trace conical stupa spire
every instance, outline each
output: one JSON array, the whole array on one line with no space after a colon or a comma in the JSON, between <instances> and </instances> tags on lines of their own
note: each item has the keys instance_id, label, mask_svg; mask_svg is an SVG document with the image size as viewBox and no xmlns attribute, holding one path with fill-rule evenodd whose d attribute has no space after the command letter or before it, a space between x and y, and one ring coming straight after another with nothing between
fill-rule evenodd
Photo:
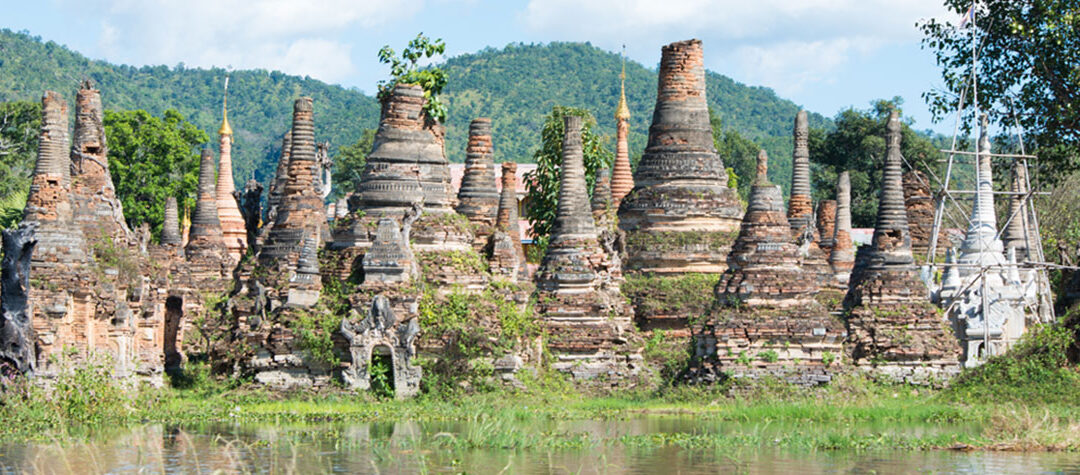
<instances>
[{"instance_id":1,"label":"conical stupa spire","mask_svg":"<svg viewBox=\"0 0 1080 475\"><path fill-rule=\"evenodd\" d=\"M977 185L974 204L970 217L970 226L961 245L959 260L960 264L999 265L1005 262L1003 242L997 236L996 216L994 208L993 191L992 158L990 154L990 143L988 131L988 118L984 113L981 118L981 132L978 144L977 167ZM962 278L978 270L974 269L960 269Z\"/></svg>"},{"instance_id":2,"label":"conical stupa spire","mask_svg":"<svg viewBox=\"0 0 1080 475\"><path fill-rule=\"evenodd\" d=\"M517 164L513 162L504 162L502 166L500 202L491 247L492 268L496 269L512 278L527 278L526 258L521 240L521 233L519 222L517 197Z\"/></svg>"},{"instance_id":3,"label":"conical stupa spire","mask_svg":"<svg viewBox=\"0 0 1080 475\"><path fill-rule=\"evenodd\" d=\"M623 198L634 188L634 181L630 164L628 140L630 114L625 93L625 51L624 53L622 71L620 75L620 100L615 112L616 126L616 153L611 182L612 202L613 207L617 209Z\"/></svg>"},{"instance_id":4,"label":"conical stupa spire","mask_svg":"<svg viewBox=\"0 0 1080 475\"><path fill-rule=\"evenodd\" d=\"M175 197L169 196L166 200L164 212L164 219L161 237L161 245L180 246L182 239L180 229L178 203Z\"/></svg>"},{"instance_id":5,"label":"conical stupa spire","mask_svg":"<svg viewBox=\"0 0 1080 475\"><path fill-rule=\"evenodd\" d=\"M496 188L491 129L491 120L487 118L477 118L470 123L464 175L459 189L457 211L469 218L471 222L483 228L489 228L494 222L498 209L499 195ZM490 229L486 229L485 235L490 233Z\"/></svg>"},{"instance_id":6,"label":"conical stupa spire","mask_svg":"<svg viewBox=\"0 0 1080 475\"><path fill-rule=\"evenodd\" d=\"M46 91L42 98L42 121L41 130L39 135L37 160L34 171L34 175L48 175L59 178L59 184L63 186L70 185L71 180L68 150L68 105L57 92Z\"/></svg>"},{"instance_id":7,"label":"conical stupa spire","mask_svg":"<svg viewBox=\"0 0 1080 475\"><path fill-rule=\"evenodd\" d=\"M794 129L794 143L792 177L790 200L788 211L788 218L794 232L799 232L809 224L813 213L812 207L810 180L810 167L808 138L809 132L807 114L805 110L801 110L796 114Z\"/></svg>"},{"instance_id":8,"label":"conical stupa spire","mask_svg":"<svg viewBox=\"0 0 1080 475\"><path fill-rule=\"evenodd\" d=\"M217 207L225 244L233 260L238 262L248 244L245 224L234 196L235 186L231 156L232 131L227 118L227 99L228 77L225 79L225 95L223 105L223 122L219 132L220 154L216 188L216 195Z\"/></svg>"},{"instance_id":9,"label":"conical stupa spire","mask_svg":"<svg viewBox=\"0 0 1080 475\"><path fill-rule=\"evenodd\" d=\"M1016 249L1018 260L1023 261L1032 257L1029 253L1036 235L1033 231L1033 224L1030 218L1026 197L1022 194L1028 193L1026 166L1018 161L1013 165L1011 191L1017 194L1011 195L1008 217L1009 221L1004 234L1004 244L1007 249Z\"/></svg>"},{"instance_id":10,"label":"conical stupa spire","mask_svg":"<svg viewBox=\"0 0 1080 475\"><path fill-rule=\"evenodd\" d=\"M833 247L829 258L829 262L840 283L847 283L851 271L854 266L855 252L851 236L852 223L851 218L851 192L850 175L848 171L844 171L839 174L836 190L836 216L833 240Z\"/></svg>"},{"instance_id":11,"label":"conical stupa spire","mask_svg":"<svg viewBox=\"0 0 1080 475\"><path fill-rule=\"evenodd\" d=\"M565 132L562 150L561 182L557 211L551 239L552 243L565 239L579 239L583 237L596 237L596 229L592 218L586 185L581 133L582 119L577 116L565 116Z\"/></svg>"},{"instance_id":12,"label":"conical stupa spire","mask_svg":"<svg viewBox=\"0 0 1080 475\"><path fill-rule=\"evenodd\" d=\"M611 168L603 168L597 171L591 201L591 208L594 218L599 222L612 206L611 175Z\"/></svg>"},{"instance_id":13,"label":"conical stupa spire","mask_svg":"<svg viewBox=\"0 0 1080 475\"><path fill-rule=\"evenodd\" d=\"M210 149L203 149L201 157L197 199L185 253L190 257L197 253L225 250L223 236L217 209L214 161Z\"/></svg>"},{"instance_id":14,"label":"conical stupa spire","mask_svg":"<svg viewBox=\"0 0 1080 475\"><path fill-rule=\"evenodd\" d=\"M892 111L887 124L887 147L876 223L868 263L868 268L877 269L887 266L914 266L914 260L911 248L911 240L906 211L902 182L901 125L898 112Z\"/></svg>"}]
</instances>

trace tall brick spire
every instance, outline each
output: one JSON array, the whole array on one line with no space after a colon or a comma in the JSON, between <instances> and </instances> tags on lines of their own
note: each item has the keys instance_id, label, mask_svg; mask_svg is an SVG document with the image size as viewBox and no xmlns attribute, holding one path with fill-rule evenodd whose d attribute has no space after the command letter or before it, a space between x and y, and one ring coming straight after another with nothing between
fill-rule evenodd
<instances>
[{"instance_id":1,"label":"tall brick spire","mask_svg":"<svg viewBox=\"0 0 1080 475\"><path fill-rule=\"evenodd\" d=\"M175 197L169 196L166 200L164 212L164 219L160 242L164 245L179 246L182 240L179 227L179 219L178 204Z\"/></svg>"},{"instance_id":2,"label":"tall brick spire","mask_svg":"<svg viewBox=\"0 0 1080 475\"><path fill-rule=\"evenodd\" d=\"M851 220L851 194L850 175L848 171L844 171L839 175L836 190L836 219L833 238L833 246L830 254L829 261L838 283L846 285L849 280L851 271L854 266L854 247L851 236L852 225Z\"/></svg>"},{"instance_id":3,"label":"tall brick spire","mask_svg":"<svg viewBox=\"0 0 1080 475\"><path fill-rule=\"evenodd\" d=\"M185 253L189 257L206 254L226 255L227 251L225 247L217 207L214 160L210 149L203 149L201 157L197 199Z\"/></svg>"},{"instance_id":4,"label":"tall brick spire","mask_svg":"<svg viewBox=\"0 0 1080 475\"><path fill-rule=\"evenodd\" d=\"M232 129L228 121L227 112L227 97L228 77L225 79L225 94L223 104L223 120L219 131L220 155L216 188L217 209L224 237L224 242L234 262L238 262L248 244L245 225L234 196L235 186L231 159Z\"/></svg>"},{"instance_id":5,"label":"tall brick spire","mask_svg":"<svg viewBox=\"0 0 1080 475\"><path fill-rule=\"evenodd\" d=\"M711 232L729 232L738 229L743 213L742 205L735 191L727 187L728 178L723 160L715 151L706 98L702 42L697 39L669 44L662 49L656 102L648 143L634 176L635 188L623 199L619 209L619 227L627 232L629 241L642 241L634 237L635 233L655 234L665 233L664 240L685 243L658 254L652 250L629 249L626 268L632 270L672 273L687 272L723 272L726 268L726 245L719 249L707 242ZM682 233L681 237L672 239L671 233Z\"/></svg>"},{"instance_id":6,"label":"tall brick spire","mask_svg":"<svg viewBox=\"0 0 1080 475\"><path fill-rule=\"evenodd\" d=\"M615 161L611 181L612 205L617 210L622 200L635 187L629 159L629 153L628 140L630 113L627 103L625 91L625 55L623 59L622 71L620 75L620 99L615 113L616 125L616 150Z\"/></svg>"},{"instance_id":7,"label":"tall brick spire","mask_svg":"<svg viewBox=\"0 0 1080 475\"><path fill-rule=\"evenodd\" d=\"M498 209L499 195L496 188L491 129L491 120L487 118L477 118L470 123L464 175L458 195L457 211L465 216L479 228L478 237L490 234Z\"/></svg>"},{"instance_id":8,"label":"tall brick spire","mask_svg":"<svg viewBox=\"0 0 1080 475\"><path fill-rule=\"evenodd\" d=\"M876 223L867 263L870 269L879 269L885 267L914 267L914 259L911 246L911 239L906 211L902 181L901 128L898 112L894 111L890 114L887 125L887 147Z\"/></svg>"},{"instance_id":9,"label":"tall brick spire","mask_svg":"<svg viewBox=\"0 0 1080 475\"><path fill-rule=\"evenodd\" d=\"M787 216L793 232L798 233L807 226L811 224L810 221L813 214L811 198L809 150L808 141L809 132L807 114L805 110L801 110L796 114L794 129L794 142L791 193Z\"/></svg>"},{"instance_id":10,"label":"tall brick spire","mask_svg":"<svg viewBox=\"0 0 1080 475\"><path fill-rule=\"evenodd\" d=\"M295 101L294 106L290 156L286 181L274 224L260 253L260 262L265 263L278 259L285 259L287 267L294 268L297 264L302 241L307 234L318 239L319 233L308 234L320 229L326 223L325 210L319 190L316 189L318 168L314 130L313 105L311 98L301 97Z\"/></svg>"},{"instance_id":11,"label":"tall brick spire","mask_svg":"<svg viewBox=\"0 0 1080 475\"><path fill-rule=\"evenodd\" d=\"M557 211L551 239L553 245L564 240L596 237L596 230L591 214L591 210L586 185L581 133L582 123L581 117L567 116L565 120L565 132L562 150L561 178Z\"/></svg>"}]
</instances>

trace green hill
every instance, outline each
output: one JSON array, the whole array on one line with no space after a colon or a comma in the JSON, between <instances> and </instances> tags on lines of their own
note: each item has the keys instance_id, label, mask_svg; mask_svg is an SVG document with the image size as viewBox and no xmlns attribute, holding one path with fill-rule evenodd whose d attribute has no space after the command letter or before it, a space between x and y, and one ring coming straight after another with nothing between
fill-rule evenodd
<instances>
[{"instance_id":1,"label":"green hill","mask_svg":"<svg viewBox=\"0 0 1080 475\"><path fill-rule=\"evenodd\" d=\"M447 124L447 154L452 161L463 161L468 122L475 117L486 116L493 119L497 160L529 161L538 143L542 118L555 104L587 108L598 118L600 133L614 135L613 113L618 99L620 56L583 43L553 43L549 44L516 44L451 58L444 64L450 79L444 97L450 109ZM132 67L91 60L59 44L21 33L0 29L0 101L37 100L45 89L55 90L72 99L80 79L92 78L101 90L107 109L144 109L156 115L172 107L213 136L220 122L221 86L226 70L159 66ZM327 84L314 79L265 70L242 70L230 72L230 122L235 132L234 159L237 181L244 181L253 174L262 182L272 173L280 136L289 126L292 100L302 94L314 97L317 139L330 141L335 147L356 142L364 129L377 127L378 103L358 90ZM773 157L790 157L792 121L798 108L793 102L779 98L768 88L744 86L718 73L707 73L709 105L723 118L723 123L765 147ZM644 148L656 93L656 71L634 62L627 62L627 97L632 114L631 149L634 156ZM776 166L774 179L784 184L790 175L790 162ZM828 126L829 120L811 113L811 127Z\"/></svg>"}]
</instances>

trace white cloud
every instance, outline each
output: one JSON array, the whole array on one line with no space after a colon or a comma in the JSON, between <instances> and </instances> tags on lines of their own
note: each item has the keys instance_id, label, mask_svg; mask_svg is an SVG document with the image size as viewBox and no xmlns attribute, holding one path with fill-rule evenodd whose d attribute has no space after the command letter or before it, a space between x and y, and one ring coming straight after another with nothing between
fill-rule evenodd
<instances>
[{"instance_id":1,"label":"white cloud","mask_svg":"<svg viewBox=\"0 0 1080 475\"><path fill-rule=\"evenodd\" d=\"M658 46L667 42L696 37L705 41L706 67L752 83L766 85L785 95L797 92L810 83L830 83L830 75L851 62L891 44L912 43L922 37L915 23L932 17L948 16L941 0L589 0L530 0L520 18L524 25L535 32L572 40L582 38L614 38L605 47L616 49L620 38L631 40L630 53L647 64L655 64Z\"/></svg>"},{"instance_id":2,"label":"white cloud","mask_svg":"<svg viewBox=\"0 0 1080 475\"><path fill-rule=\"evenodd\" d=\"M104 16L98 42L104 55L115 61L137 64L176 64L182 62L189 66L232 66L236 68L257 68L278 69L291 74L308 75L328 82L339 82L357 70L351 58L351 46L335 38L353 28L371 28L413 16L424 4L417 0L70 0L70 8Z\"/></svg>"}]
</instances>

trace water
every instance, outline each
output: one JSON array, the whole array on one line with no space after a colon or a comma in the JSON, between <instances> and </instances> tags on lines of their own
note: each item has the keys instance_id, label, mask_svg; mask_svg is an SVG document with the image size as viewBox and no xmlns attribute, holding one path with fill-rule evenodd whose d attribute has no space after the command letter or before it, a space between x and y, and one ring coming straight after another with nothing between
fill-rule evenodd
<instances>
[{"instance_id":1,"label":"water","mask_svg":"<svg viewBox=\"0 0 1080 475\"><path fill-rule=\"evenodd\" d=\"M865 451L778 449L770 442L792 432L816 430L808 424L741 424L684 416L642 416L624 420L550 421L509 422L480 419L467 422L397 422L276 425L268 424L224 424L193 426L148 425L104 431L83 442L12 444L0 445L0 473L212 473L218 470L228 473L502 473L545 474L551 473L674 474L723 473L1080 473L1080 453L1037 453L869 450ZM760 438L760 443L738 447L704 447L679 443L655 444L639 443L652 437L677 437L688 434L703 436L746 436ZM926 435L971 428L886 424L861 424L843 429L856 434L896 433Z\"/></svg>"}]
</instances>

